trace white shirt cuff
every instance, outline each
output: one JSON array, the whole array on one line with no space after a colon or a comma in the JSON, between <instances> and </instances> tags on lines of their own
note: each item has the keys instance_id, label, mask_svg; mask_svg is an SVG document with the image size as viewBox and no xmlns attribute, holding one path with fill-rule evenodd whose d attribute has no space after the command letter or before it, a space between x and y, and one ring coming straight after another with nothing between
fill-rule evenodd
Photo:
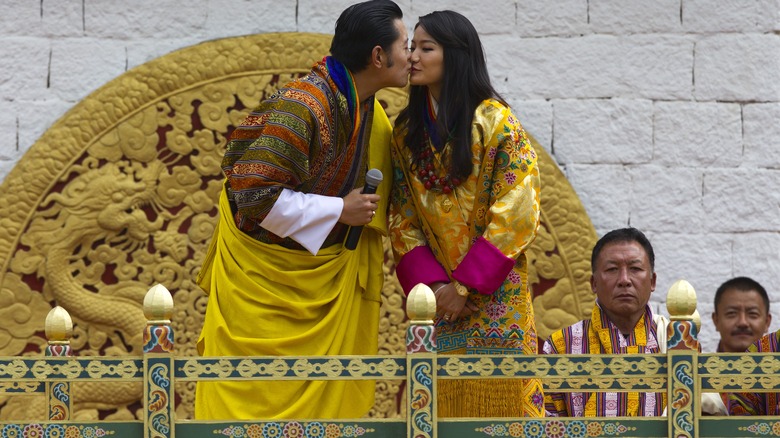
<instances>
[{"instance_id":1,"label":"white shirt cuff","mask_svg":"<svg viewBox=\"0 0 780 438\"><path fill-rule=\"evenodd\" d=\"M315 255L321 247L328 235L336 224L343 210L343 199L338 197L303 193L284 188L271 210L260 225L267 230L282 237L289 237L299 243L310 252Z\"/></svg>"}]
</instances>

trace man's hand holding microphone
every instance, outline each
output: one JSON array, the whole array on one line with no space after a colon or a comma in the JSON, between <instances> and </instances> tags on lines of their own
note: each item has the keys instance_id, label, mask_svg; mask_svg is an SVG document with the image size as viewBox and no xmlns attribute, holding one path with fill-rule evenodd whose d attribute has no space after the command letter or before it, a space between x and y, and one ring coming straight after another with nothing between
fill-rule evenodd
<instances>
[{"instance_id":1,"label":"man's hand holding microphone","mask_svg":"<svg viewBox=\"0 0 780 438\"><path fill-rule=\"evenodd\" d=\"M364 225L369 223L373 219L381 196L375 194L377 187L383 180L383 174L377 169L370 169L366 175L366 182L364 187L355 189L348 194L343 198L344 206L339 221L350 226L344 245L346 249L354 250L357 244Z\"/></svg>"}]
</instances>

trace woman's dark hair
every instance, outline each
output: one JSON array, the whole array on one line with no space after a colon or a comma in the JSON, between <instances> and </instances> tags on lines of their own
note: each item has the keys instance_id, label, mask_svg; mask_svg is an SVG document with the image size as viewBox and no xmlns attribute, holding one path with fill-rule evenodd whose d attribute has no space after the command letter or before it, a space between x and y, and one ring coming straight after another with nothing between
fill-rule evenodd
<instances>
[{"instance_id":1,"label":"woman's dark hair","mask_svg":"<svg viewBox=\"0 0 780 438\"><path fill-rule=\"evenodd\" d=\"M399 33L395 26L395 20L403 18L403 13L397 4L390 0L371 0L355 4L344 10L336 22L334 36L331 43L330 52L333 57L342 63L352 72L358 72L364 70L368 65L373 48L378 45L390 55L392 51L392 44L399 38Z\"/></svg>"},{"instance_id":2,"label":"woman's dark hair","mask_svg":"<svg viewBox=\"0 0 780 438\"><path fill-rule=\"evenodd\" d=\"M415 29L421 27L443 48L444 64L444 72L438 106L436 128L438 136L445 144L447 140L452 141L450 176L464 181L472 171L471 140L471 125L474 113L478 105L487 98L496 98L506 105L504 101L492 87L487 69L483 48L476 29L468 19L457 12L446 10L433 12L420 17ZM411 86L408 105L399 115L396 122L400 125L406 125L407 130L405 142L415 158L425 149L424 114L427 108L428 86Z\"/></svg>"}]
</instances>

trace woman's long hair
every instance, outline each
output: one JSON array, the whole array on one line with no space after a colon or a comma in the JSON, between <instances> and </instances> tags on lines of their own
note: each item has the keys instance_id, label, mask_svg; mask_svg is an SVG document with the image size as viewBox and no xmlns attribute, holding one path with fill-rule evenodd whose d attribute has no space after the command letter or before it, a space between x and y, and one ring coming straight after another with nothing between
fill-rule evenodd
<instances>
[{"instance_id":1,"label":"woman's long hair","mask_svg":"<svg viewBox=\"0 0 780 438\"><path fill-rule=\"evenodd\" d=\"M438 136L445 144L449 139L452 149L451 154L450 175L463 181L472 173L471 141L471 125L474 113L479 103L488 98L495 98L506 104L491 85L482 45L476 30L469 20L457 12L446 10L433 12L420 17L415 29L421 27L443 48L444 64L444 72L439 100L436 127ZM397 119L399 126L407 125L405 143L412 153L412 157L417 157L426 148L424 119L427 108L428 86L410 86L409 104L399 115Z\"/></svg>"}]
</instances>

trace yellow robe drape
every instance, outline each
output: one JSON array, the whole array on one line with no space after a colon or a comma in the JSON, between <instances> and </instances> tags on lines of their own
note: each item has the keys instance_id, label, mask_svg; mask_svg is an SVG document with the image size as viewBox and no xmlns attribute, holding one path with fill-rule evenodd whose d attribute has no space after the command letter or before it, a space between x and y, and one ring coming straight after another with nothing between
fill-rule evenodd
<instances>
[{"instance_id":1,"label":"yellow robe drape","mask_svg":"<svg viewBox=\"0 0 780 438\"><path fill-rule=\"evenodd\" d=\"M387 181L391 175L389 153L390 123L382 110L374 113L368 165L381 169L386 178L377 190L382 198L374 220L364 228L357 248L353 251L344 250L341 244L322 249L316 255L254 240L236 228L225 192L220 197L220 218L198 281L209 297L204 324L198 343L199 354L209 357L332 355L372 355L377 353L379 311L383 278L384 250L381 237L386 233L386 206L391 182ZM374 403L375 381L336 381L290 380L274 381L242 380L238 381L202 381L197 383L195 417L201 419L356 418L366 414Z\"/></svg>"}]
</instances>

